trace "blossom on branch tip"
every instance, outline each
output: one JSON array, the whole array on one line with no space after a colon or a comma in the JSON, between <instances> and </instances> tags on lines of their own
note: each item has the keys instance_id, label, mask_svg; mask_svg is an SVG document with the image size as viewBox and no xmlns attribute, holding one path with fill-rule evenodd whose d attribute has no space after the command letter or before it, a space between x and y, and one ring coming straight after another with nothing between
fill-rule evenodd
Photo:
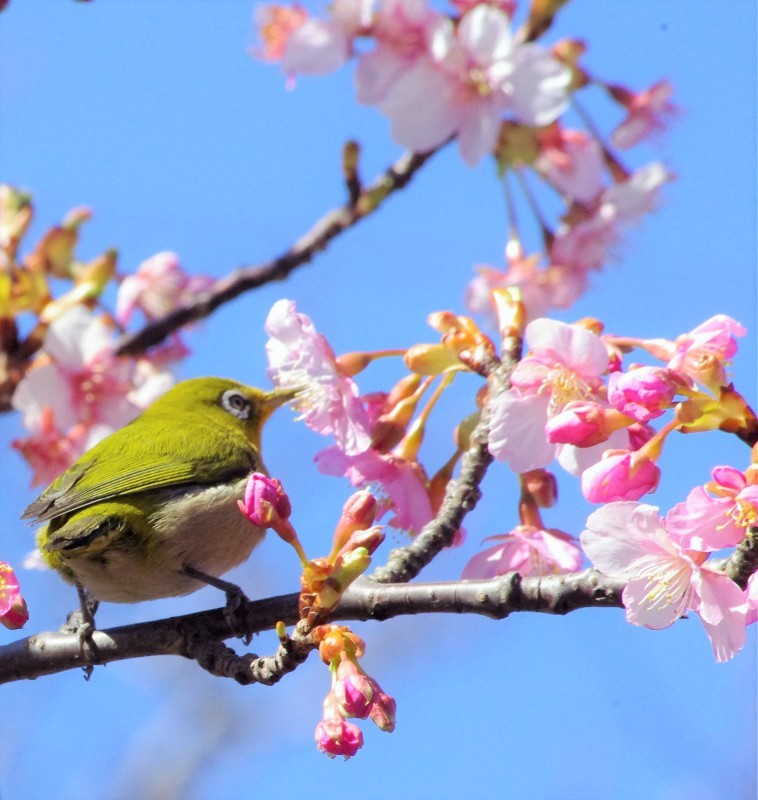
<instances>
[{"instance_id":1,"label":"blossom on branch tip","mask_svg":"<svg viewBox=\"0 0 758 800\"><path fill-rule=\"evenodd\" d=\"M744 539L748 527L758 524L758 474L753 467L745 473L728 466L715 467L712 472L713 481L692 490L685 501L676 505L666 516L666 527L672 537L684 547L704 551L716 550L737 545Z\"/></svg>"},{"instance_id":2,"label":"blossom on branch tip","mask_svg":"<svg viewBox=\"0 0 758 800\"><path fill-rule=\"evenodd\" d=\"M718 662L730 660L744 646L747 605L743 591L722 571L706 564L707 553L684 549L671 538L657 508L634 502L613 502L595 511L589 517L580 538L585 553L596 568L606 575L628 581L621 596L629 623L657 630L668 627L690 610L700 616Z\"/></svg>"},{"instance_id":3,"label":"blossom on branch tip","mask_svg":"<svg viewBox=\"0 0 758 800\"><path fill-rule=\"evenodd\" d=\"M330 758L340 755L347 759L355 755L363 745L363 736L359 727L353 723L346 720L338 711L331 692L324 701L324 717L318 724L315 731L315 738L319 750Z\"/></svg>"}]
</instances>

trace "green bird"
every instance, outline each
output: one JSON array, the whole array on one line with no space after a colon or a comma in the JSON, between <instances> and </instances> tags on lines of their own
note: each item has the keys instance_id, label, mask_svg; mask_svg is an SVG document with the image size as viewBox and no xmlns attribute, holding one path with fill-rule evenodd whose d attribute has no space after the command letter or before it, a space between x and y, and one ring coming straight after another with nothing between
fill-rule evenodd
<instances>
[{"instance_id":1,"label":"green bird","mask_svg":"<svg viewBox=\"0 0 758 800\"><path fill-rule=\"evenodd\" d=\"M44 560L83 595L83 588L92 600L125 603L189 594L208 583L228 591L237 588L217 578L247 559L265 532L253 526L240 512L236 501L242 499L249 473L266 471L261 458L261 428L274 409L295 397L292 390L263 391L226 379L208 377L184 381L173 387L130 423L98 443L53 482L25 511L22 518L45 523L36 538Z\"/></svg>"}]
</instances>

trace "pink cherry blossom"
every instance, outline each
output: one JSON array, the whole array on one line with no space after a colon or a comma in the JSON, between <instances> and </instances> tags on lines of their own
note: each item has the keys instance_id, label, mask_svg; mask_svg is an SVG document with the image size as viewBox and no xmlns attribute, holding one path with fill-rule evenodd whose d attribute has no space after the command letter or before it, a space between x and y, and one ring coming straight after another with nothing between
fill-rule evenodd
<instances>
[{"instance_id":1,"label":"pink cherry blossom","mask_svg":"<svg viewBox=\"0 0 758 800\"><path fill-rule=\"evenodd\" d=\"M42 406L37 422L38 428L28 436L13 440L11 446L20 453L32 469L31 486L46 485L50 483L76 461L85 450L89 434L87 427L83 425L74 426L68 433L61 432L55 423L53 407L49 406Z\"/></svg>"},{"instance_id":2,"label":"pink cherry blossom","mask_svg":"<svg viewBox=\"0 0 758 800\"><path fill-rule=\"evenodd\" d=\"M44 356L23 378L13 395L13 406L22 412L24 425L36 435L53 444L56 429L73 442L84 450L133 419L151 402L170 387L173 381L170 374L156 368L149 359L118 358L115 354L116 342L115 331L105 320L81 306L75 306L53 322L48 329L42 349ZM70 445L62 441L58 450L53 445L51 463L57 461ZM43 440L26 442L32 450Z\"/></svg>"},{"instance_id":3,"label":"pink cherry blossom","mask_svg":"<svg viewBox=\"0 0 758 800\"><path fill-rule=\"evenodd\" d=\"M648 458L641 452L607 450L599 461L584 470L581 475L581 486L583 494L589 502L602 503L617 501L637 500L647 493L654 492L660 480L660 470L653 460Z\"/></svg>"},{"instance_id":4,"label":"pink cherry blossom","mask_svg":"<svg viewBox=\"0 0 758 800\"><path fill-rule=\"evenodd\" d=\"M315 733L316 742L319 750L330 758L340 755L344 756L345 760L355 755L363 745L363 736L361 730L353 723L347 721L341 715L337 714L326 716L326 713L324 717L318 724Z\"/></svg>"},{"instance_id":5,"label":"pink cherry blossom","mask_svg":"<svg viewBox=\"0 0 758 800\"><path fill-rule=\"evenodd\" d=\"M391 120L393 137L402 145L421 153L438 146L452 136L457 136L461 154L468 164L473 165L495 148L502 118L508 112L524 124L545 125L557 118L567 105L570 76L568 69L536 44L518 45L512 38L508 14L487 4L479 4L465 14L457 27L448 19L440 19L429 35L429 55L416 59L412 66L394 80L378 106Z\"/></svg>"},{"instance_id":6,"label":"pink cherry blossom","mask_svg":"<svg viewBox=\"0 0 758 800\"><path fill-rule=\"evenodd\" d=\"M298 313L294 301L280 300L273 305L264 326L270 338L266 345L270 376L277 386L300 389L297 401L304 420L311 429L323 434L333 434L338 447L348 455L364 452L371 444L371 434L368 414L359 397L358 389L354 381L340 370L333 351L325 337L317 332L308 316Z\"/></svg>"},{"instance_id":7,"label":"pink cherry blossom","mask_svg":"<svg viewBox=\"0 0 758 800\"><path fill-rule=\"evenodd\" d=\"M277 61L282 58L289 39L294 31L305 23L308 18L308 12L298 4L287 6L273 4L258 6L255 13L255 21L264 47L252 50L255 56L267 61Z\"/></svg>"},{"instance_id":8,"label":"pink cherry blossom","mask_svg":"<svg viewBox=\"0 0 758 800\"><path fill-rule=\"evenodd\" d=\"M330 7L328 20L309 17L290 31L283 48L281 59L282 67L286 75L293 76L297 74L324 75L334 71L343 65L351 55L353 39L357 34L369 21L368 13L369 5L365 0L334 0Z\"/></svg>"},{"instance_id":9,"label":"pink cherry blossom","mask_svg":"<svg viewBox=\"0 0 758 800\"><path fill-rule=\"evenodd\" d=\"M379 495L380 515L388 510L395 514L386 524L410 532L417 532L434 517L428 491L418 464L389 454L382 454L370 449L354 455L347 455L339 447L329 447L317 454L316 463L319 470L325 474L348 477L353 485L359 487L363 486L380 487Z\"/></svg>"},{"instance_id":10,"label":"pink cherry blossom","mask_svg":"<svg viewBox=\"0 0 758 800\"><path fill-rule=\"evenodd\" d=\"M522 472L546 466L554 459L560 446L548 441L545 431L546 422L573 400L589 400L599 398L602 387L601 376L608 366L608 352L601 339L594 333L583 327L546 319L539 319L529 323L524 336L530 352L517 366L512 375L512 388L501 394L492 410L489 450L498 460L507 461L514 471Z\"/></svg>"},{"instance_id":11,"label":"pink cherry blossom","mask_svg":"<svg viewBox=\"0 0 758 800\"><path fill-rule=\"evenodd\" d=\"M10 629L14 630L22 628L29 618L27 606L21 594L19 583L11 566L6 562L0 560L0 624Z\"/></svg>"},{"instance_id":12,"label":"pink cherry blossom","mask_svg":"<svg viewBox=\"0 0 758 800\"><path fill-rule=\"evenodd\" d=\"M627 372L615 372L610 374L608 381L608 402L620 412L640 422L647 422L662 415L670 405L680 385L674 374L669 369L647 366L639 366Z\"/></svg>"},{"instance_id":13,"label":"pink cherry blossom","mask_svg":"<svg viewBox=\"0 0 758 800\"><path fill-rule=\"evenodd\" d=\"M747 475L732 467L723 466L712 469L713 481L692 490L685 501L676 505L666 516L666 527L672 537L684 547L705 551L717 550L736 545L744 539L747 528L758 523L758 485L755 471L751 470Z\"/></svg>"},{"instance_id":14,"label":"pink cherry blossom","mask_svg":"<svg viewBox=\"0 0 758 800\"><path fill-rule=\"evenodd\" d=\"M669 537L664 521L655 507L634 502L613 502L599 509L588 517L586 530L579 536L585 553L599 571L627 581L622 597L629 623L657 630L668 627L688 611L696 612L703 623L718 662L727 661L743 648L745 640L745 626L747 607L743 591L721 571L705 564L706 554L683 549Z\"/></svg>"},{"instance_id":15,"label":"pink cherry blossom","mask_svg":"<svg viewBox=\"0 0 758 800\"><path fill-rule=\"evenodd\" d=\"M135 273L124 278L119 287L116 306L116 317L120 324L126 325L137 308L141 309L149 320L163 316L170 311L187 303L210 289L214 282L212 278L204 276L188 276L184 271L176 254L169 252L161 252L144 261Z\"/></svg>"},{"instance_id":16,"label":"pink cherry blossom","mask_svg":"<svg viewBox=\"0 0 758 800\"><path fill-rule=\"evenodd\" d=\"M750 576L745 594L746 600L748 604L748 610L746 620L746 624L754 624L758 618L758 572Z\"/></svg>"},{"instance_id":17,"label":"pink cherry blossom","mask_svg":"<svg viewBox=\"0 0 758 800\"><path fill-rule=\"evenodd\" d=\"M476 268L478 273L467 286L466 302L470 312L483 314L496 324L496 316L490 299L492 290L502 287L514 286L520 288L529 321L544 316L556 308L568 308L585 292L587 280L585 271L558 265L539 266L539 256L510 255L506 252L508 269L504 271L483 264Z\"/></svg>"},{"instance_id":18,"label":"pink cherry blossom","mask_svg":"<svg viewBox=\"0 0 758 800\"><path fill-rule=\"evenodd\" d=\"M397 80L420 59L428 57L432 40L438 28L447 24L443 15L428 6L427 0L379 0L370 32L376 44L374 50L360 54L356 71L357 98L362 104L379 104Z\"/></svg>"},{"instance_id":19,"label":"pink cherry blossom","mask_svg":"<svg viewBox=\"0 0 758 800\"><path fill-rule=\"evenodd\" d=\"M625 149L631 147L654 132L664 130L666 126L665 119L676 114L676 107L669 101L674 87L667 81L661 80L652 85L649 89L634 94L623 87L617 86L610 87L611 95L627 109L628 115L611 134L611 142L616 148Z\"/></svg>"},{"instance_id":20,"label":"pink cherry blossom","mask_svg":"<svg viewBox=\"0 0 758 800\"><path fill-rule=\"evenodd\" d=\"M555 574L576 571L582 566L582 552L571 536L556 529L545 530L530 526L520 525L507 534L488 537L487 541L494 541L498 543L471 557L462 574L462 579L488 579L514 571L525 577Z\"/></svg>"},{"instance_id":21,"label":"pink cherry blossom","mask_svg":"<svg viewBox=\"0 0 758 800\"><path fill-rule=\"evenodd\" d=\"M583 131L577 130L567 130L557 127L540 138L541 149L540 154L534 164L535 168L560 191L572 199L584 204L590 204L602 190L602 176L604 168L604 161L602 147L598 141Z\"/></svg>"},{"instance_id":22,"label":"pink cherry blossom","mask_svg":"<svg viewBox=\"0 0 758 800\"><path fill-rule=\"evenodd\" d=\"M660 187L671 178L663 165L656 161L639 169L624 181L603 190L584 218L562 223L556 231L554 240L550 248L550 256L553 263L587 270L598 269L607 261L613 247L620 241L622 226L634 224L655 208Z\"/></svg>"},{"instance_id":23,"label":"pink cherry blossom","mask_svg":"<svg viewBox=\"0 0 758 800\"><path fill-rule=\"evenodd\" d=\"M746 335L746 329L731 317L724 315L715 315L688 333L680 336L673 342L661 339L644 340L641 344L655 356L667 361L667 367L684 378L699 383L716 392L722 387L728 384L725 367L735 355L738 348L736 337Z\"/></svg>"}]
</instances>

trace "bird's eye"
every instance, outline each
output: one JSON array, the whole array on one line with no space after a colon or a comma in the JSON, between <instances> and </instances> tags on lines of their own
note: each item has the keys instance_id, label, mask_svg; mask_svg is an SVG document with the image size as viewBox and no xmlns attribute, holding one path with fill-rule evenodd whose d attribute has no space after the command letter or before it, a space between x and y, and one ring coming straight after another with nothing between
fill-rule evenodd
<instances>
[{"instance_id":1,"label":"bird's eye","mask_svg":"<svg viewBox=\"0 0 758 800\"><path fill-rule=\"evenodd\" d=\"M247 420L250 414L251 403L245 396L238 391L233 389L225 391L221 398L221 405L227 411L240 419Z\"/></svg>"}]
</instances>

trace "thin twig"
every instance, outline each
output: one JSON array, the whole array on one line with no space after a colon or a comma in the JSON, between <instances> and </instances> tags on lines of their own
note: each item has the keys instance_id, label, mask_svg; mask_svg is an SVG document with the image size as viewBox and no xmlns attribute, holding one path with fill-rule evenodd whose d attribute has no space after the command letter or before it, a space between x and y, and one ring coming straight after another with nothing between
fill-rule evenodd
<instances>
[{"instance_id":1,"label":"thin twig","mask_svg":"<svg viewBox=\"0 0 758 800\"><path fill-rule=\"evenodd\" d=\"M116 351L118 355L136 355L161 342L184 325L206 317L219 307L246 292L270 282L283 280L295 269L309 262L335 238L378 209L390 195L406 186L418 171L439 148L424 154L408 153L388 168L373 184L361 189L357 197L349 197L345 204L326 213L309 231L278 257L260 264L244 266L217 281L209 291L191 302L148 324L139 331L123 336Z\"/></svg>"}]
</instances>

